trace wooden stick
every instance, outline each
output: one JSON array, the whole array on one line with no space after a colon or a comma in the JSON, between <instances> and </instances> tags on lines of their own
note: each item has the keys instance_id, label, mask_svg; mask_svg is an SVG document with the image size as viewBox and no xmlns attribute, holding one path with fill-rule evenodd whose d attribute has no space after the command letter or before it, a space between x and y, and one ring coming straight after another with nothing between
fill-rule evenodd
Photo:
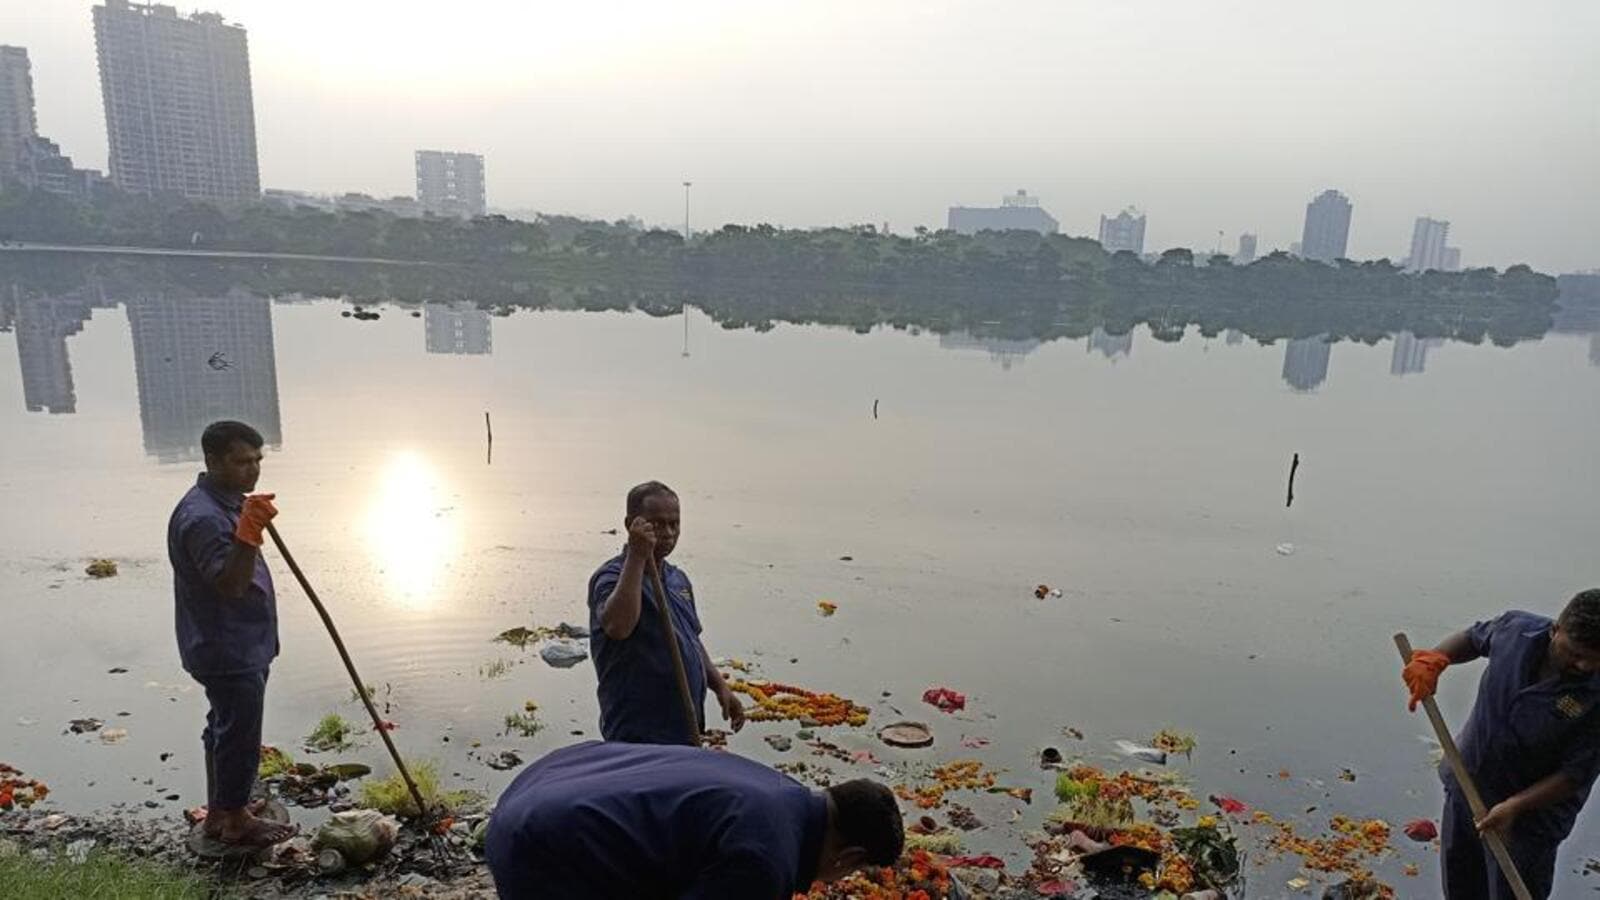
<instances>
[{"instance_id":1,"label":"wooden stick","mask_svg":"<svg viewBox=\"0 0 1600 900\"><path fill-rule=\"evenodd\" d=\"M387 748L418 809L419 822L425 820L429 812L417 786L401 758L342 640L328 612L284 543L275 526L268 522L265 528L277 549L307 595L326 628L362 701L373 721L374 728Z\"/></svg>"},{"instance_id":2,"label":"wooden stick","mask_svg":"<svg viewBox=\"0 0 1600 900\"><path fill-rule=\"evenodd\" d=\"M700 729L680 647L677 641L668 605L669 601L656 559L652 555L648 561L648 566L666 641L669 647L689 732L694 746L700 746L702 742Z\"/></svg>"},{"instance_id":3,"label":"wooden stick","mask_svg":"<svg viewBox=\"0 0 1600 900\"><path fill-rule=\"evenodd\" d=\"M1422 703L1449 765L1470 807L1475 821L1483 819L1488 810L1442 716L1434 699L1427 696ZM1500 835L1496 831L1480 832L1480 837L1487 843L1517 900L1532 900L1532 895L1520 875ZM1410 664L1413 653L1409 640L1403 632L1393 636L1404 664Z\"/></svg>"}]
</instances>

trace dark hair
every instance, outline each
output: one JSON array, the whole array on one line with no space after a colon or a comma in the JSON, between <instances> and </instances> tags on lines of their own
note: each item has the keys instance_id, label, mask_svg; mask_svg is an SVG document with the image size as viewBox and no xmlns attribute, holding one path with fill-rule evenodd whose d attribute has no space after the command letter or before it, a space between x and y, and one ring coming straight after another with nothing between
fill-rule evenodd
<instances>
[{"instance_id":1,"label":"dark hair","mask_svg":"<svg viewBox=\"0 0 1600 900\"><path fill-rule=\"evenodd\" d=\"M885 785L865 779L855 779L827 788L826 793L832 798L836 812L835 826L845 846L864 848L868 864L880 866L894 865L904 850L904 834L902 818L894 794Z\"/></svg>"},{"instance_id":2,"label":"dark hair","mask_svg":"<svg viewBox=\"0 0 1600 900\"><path fill-rule=\"evenodd\" d=\"M1575 595L1569 602L1558 620L1561 628L1574 641L1588 648L1600 649L1600 588L1583 590Z\"/></svg>"},{"instance_id":3,"label":"dark hair","mask_svg":"<svg viewBox=\"0 0 1600 900\"><path fill-rule=\"evenodd\" d=\"M224 457L236 442L242 442L255 449L262 447L264 440L261 434L249 425L236 421L225 420L212 423L206 427L201 438L202 448L206 457Z\"/></svg>"},{"instance_id":4,"label":"dark hair","mask_svg":"<svg viewBox=\"0 0 1600 900\"><path fill-rule=\"evenodd\" d=\"M630 521L641 514L644 503L649 497L664 495L676 499L678 494L662 482L652 480L636 485L628 492L626 500L626 518Z\"/></svg>"}]
</instances>

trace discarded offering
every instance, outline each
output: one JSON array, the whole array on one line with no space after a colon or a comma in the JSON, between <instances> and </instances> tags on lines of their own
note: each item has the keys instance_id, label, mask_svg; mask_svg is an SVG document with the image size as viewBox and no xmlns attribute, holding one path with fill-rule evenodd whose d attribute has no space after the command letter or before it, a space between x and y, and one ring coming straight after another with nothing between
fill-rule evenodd
<instances>
[{"instance_id":1,"label":"discarded offering","mask_svg":"<svg viewBox=\"0 0 1600 900\"><path fill-rule=\"evenodd\" d=\"M69 722L68 730L72 733L77 734L88 733L98 731L104 726L104 721L96 718L83 718L81 719L74 719Z\"/></svg>"},{"instance_id":2,"label":"discarded offering","mask_svg":"<svg viewBox=\"0 0 1600 900\"><path fill-rule=\"evenodd\" d=\"M106 578L118 575L118 565L115 561L110 559L101 558L92 560L85 568L85 574L93 578Z\"/></svg>"},{"instance_id":3,"label":"discarded offering","mask_svg":"<svg viewBox=\"0 0 1600 900\"><path fill-rule=\"evenodd\" d=\"M944 712L949 713L965 708L966 699L965 695L945 687L937 687L926 690L921 697L923 701L935 706Z\"/></svg>"},{"instance_id":4,"label":"discarded offering","mask_svg":"<svg viewBox=\"0 0 1600 900\"><path fill-rule=\"evenodd\" d=\"M923 723L908 721L900 721L885 726L877 732L880 740L891 746L906 748L922 748L933 745L933 736L930 728Z\"/></svg>"},{"instance_id":5,"label":"discarded offering","mask_svg":"<svg viewBox=\"0 0 1600 900\"><path fill-rule=\"evenodd\" d=\"M1191 756L1196 746L1196 741L1192 735L1174 729L1166 728L1156 733L1151 742L1151 746L1155 748L1170 754L1181 754L1187 757Z\"/></svg>"},{"instance_id":6,"label":"discarded offering","mask_svg":"<svg viewBox=\"0 0 1600 900\"><path fill-rule=\"evenodd\" d=\"M822 600L817 602L817 608L820 614L824 617L829 617L833 615L837 609L837 604L831 602L826 600Z\"/></svg>"},{"instance_id":7,"label":"discarded offering","mask_svg":"<svg viewBox=\"0 0 1600 900\"><path fill-rule=\"evenodd\" d=\"M0 811L9 811L16 807L26 809L49 795L49 789L43 782L31 779L25 779L21 770L4 763L0 763Z\"/></svg>"},{"instance_id":8,"label":"discarded offering","mask_svg":"<svg viewBox=\"0 0 1600 900\"><path fill-rule=\"evenodd\" d=\"M1437 839L1438 835L1437 827L1431 820L1423 819L1419 819L1406 823L1403 830L1407 837L1418 842L1427 842Z\"/></svg>"},{"instance_id":9,"label":"discarded offering","mask_svg":"<svg viewBox=\"0 0 1600 900\"><path fill-rule=\"evenodd\" d=\"M870 711L832 693L815 692L794 686L775 682L735 679L729 685L731 690L751 697L755 701L756 707L747 713L747 718L753 721L797 720L809 726L846 724L856 727L866 724Z\"/></svg>"}]
</instances>

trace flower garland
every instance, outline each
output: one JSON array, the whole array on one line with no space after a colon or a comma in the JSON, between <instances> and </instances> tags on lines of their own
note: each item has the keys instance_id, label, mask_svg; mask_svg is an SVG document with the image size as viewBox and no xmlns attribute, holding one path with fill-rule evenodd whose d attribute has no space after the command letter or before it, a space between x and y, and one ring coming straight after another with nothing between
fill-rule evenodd
<instances>
[{"instance_id":1,"label":"flower garland","mask_svg":"<svg viewBox=\"0 0 1600 900\"><path fill-rule=\"evenodd\" d=\"M870 711L832 693L816 692L777 682L755 682L735 679L729 682L730 690L750 696L757 706L746 714L751 721L776 721L787 720L808 721L820 726L847 725L858 727L866 724Z\"/></svg>"}]
</instances>

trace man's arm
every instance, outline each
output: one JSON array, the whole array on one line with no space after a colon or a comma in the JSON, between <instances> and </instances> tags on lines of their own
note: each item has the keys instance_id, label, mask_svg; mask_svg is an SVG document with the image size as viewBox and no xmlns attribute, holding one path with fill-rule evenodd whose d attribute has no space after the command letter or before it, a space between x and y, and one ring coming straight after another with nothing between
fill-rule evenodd
<instances>
[{"instance_id":1,"label":"man's arm","mask_svg":"<svg viewBox=\"0 0 1600 900\"><path fill-rule=\"evenodd\" d=\"M1476 824L1479 831L1495 831L1508 834L1516 818L1523 814L1560 802L1572 796L1579 789L1579 783L1567 772L1563 770L1550 775L1491 808Z\"/></svg>"},{"instance_id":2,"label":"man's arm","mask_svg":"<svg viewBox=\"0 0 1600 900\"><path fill-rule=\"evenodd\" d=\"M741 730L746 719L742 702L727 683L717 666L713 662L703 642L697 638L699 648L707 678L708 685L716 696L725 718L729 723L733 731L737 732Z\"/></svg>"},{"instance_id":3,"label":"man's arm","mask_svg":"<svg viewBox=\"0 0 1600 900\"><path fill-rule=\"evenodd\" d=\"M218 593L229 599L237 599L242 597L252 582L258 553L258 548L237 540L232 540L220 573L213 581L213 586Z\"/></svg>"},{"instance_id":4,"label":"man's arm","mask_svg":"<svg viewBox=\"0 0 1600 900\"><path fill-rule=\"evenodd\" d=\"M606 636L614 640L625 640L631 636L638 624L642 611L642 592L644 573L647 561L652 558L655 550L655 540L652 524L640 515L629 524L629 540L620 577L610 593L601 605L599 621Z\"/></svg>"},{"instance_id":5,"label":"man's arm","mask_svg":"<svg viewBox=\"0 0 1600 900\"><path fill-rule=\"evenodd\" d=\"M1452 665L1467 662L1477 658L1482 654L1473 640L1470 631L1462 630L1447 636L1433 650L1444 655Z\"/></svg>"}]
</instances>

